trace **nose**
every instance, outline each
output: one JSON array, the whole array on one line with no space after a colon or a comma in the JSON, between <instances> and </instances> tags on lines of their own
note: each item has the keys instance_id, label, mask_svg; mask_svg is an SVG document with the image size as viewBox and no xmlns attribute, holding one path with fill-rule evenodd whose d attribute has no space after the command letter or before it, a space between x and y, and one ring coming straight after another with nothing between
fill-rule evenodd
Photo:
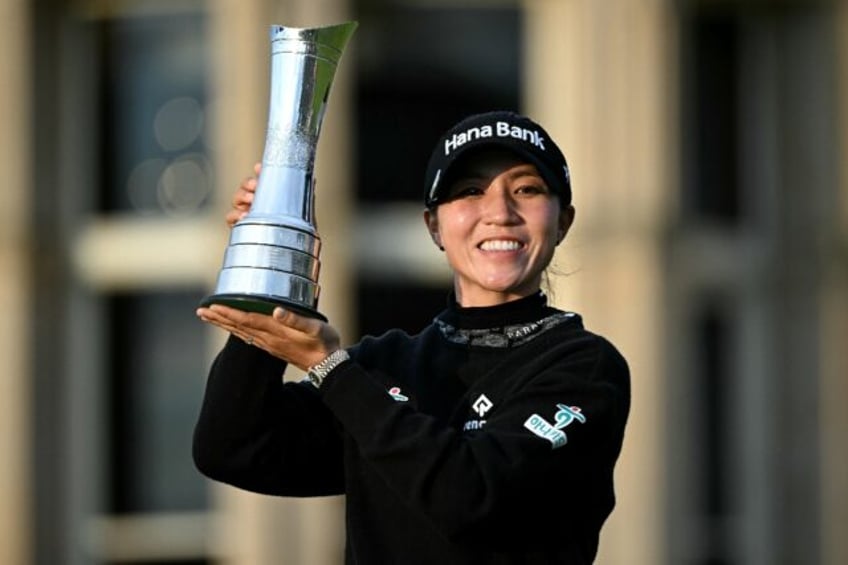
<instances>
[{"instance_id":1,"label":"nose","mask_svg":"<svg viewBox=\"0 0 848 565\"><path fill-rule=\"evenodd\" d=\"M488 223L500 225L508 225L517 223L518 219L516 204L509 191L506 186L499 186L499 183L493 183L485 193L483 200L483 219Z\"/></svg>"}]
</instances>

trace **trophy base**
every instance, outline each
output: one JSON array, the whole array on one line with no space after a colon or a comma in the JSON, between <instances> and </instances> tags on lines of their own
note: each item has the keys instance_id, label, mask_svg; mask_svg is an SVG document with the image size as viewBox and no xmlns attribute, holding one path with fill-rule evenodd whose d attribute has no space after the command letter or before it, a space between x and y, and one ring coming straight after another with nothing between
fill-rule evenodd
<instances>
[{"instance_id":1,"label":"trophy base","mask_svg":"<svg viewBox=\"0 0 848 565\"><path fill-rule=\"evenodd\" d=\"M301 304L276 297L260 295L240 294L216 294L204 298L199 305L203 307L208 307L214 304L219 304L247 312L253 312L271 315L276 307L281 307L301 315L327 322L327 318L317 310L309 308Z\"/></svg>"}]
</instances>

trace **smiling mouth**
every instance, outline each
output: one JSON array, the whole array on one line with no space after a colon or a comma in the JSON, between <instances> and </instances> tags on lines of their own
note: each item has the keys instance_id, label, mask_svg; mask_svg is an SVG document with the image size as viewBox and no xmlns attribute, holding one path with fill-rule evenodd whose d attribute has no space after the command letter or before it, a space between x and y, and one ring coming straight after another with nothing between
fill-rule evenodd
<instances>
[{"instance_id":1,"label":"smiling mouth","mask_svg":"<svg viewBox=\"0 0 848 565\"><path fill-rule=\"evenodd\" d=\"M519 249L524 245L516 240L486 240L479 245L479 248L484 251L514 251Z\"/></svg>"}]
</instances>

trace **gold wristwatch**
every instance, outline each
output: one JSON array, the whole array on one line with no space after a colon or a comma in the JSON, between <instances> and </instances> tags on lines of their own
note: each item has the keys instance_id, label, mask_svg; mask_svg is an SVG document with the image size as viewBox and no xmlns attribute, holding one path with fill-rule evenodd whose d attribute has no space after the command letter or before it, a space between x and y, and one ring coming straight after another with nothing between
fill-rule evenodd
<instances>
[{"instance_id":1,"label":"gold wristwatch","mask_svg":"<svg viewBox=\"0 0 848 565\"><path fill-rule=\"evenodd\" d=\"M308 369L306 378L314 387L319 388L328 374L337 366L351 357L345 349L338 349L321 361Z\"/></svg>"}]
</instances>

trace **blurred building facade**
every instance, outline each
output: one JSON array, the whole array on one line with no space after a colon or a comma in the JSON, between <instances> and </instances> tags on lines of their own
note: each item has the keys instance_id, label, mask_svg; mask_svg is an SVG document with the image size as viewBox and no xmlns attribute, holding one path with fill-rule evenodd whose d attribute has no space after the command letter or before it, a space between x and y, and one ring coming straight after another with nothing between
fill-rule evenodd
<instances>
[{"instance_id":1,"label":"blurred building facade","mask_svg":"<svg viewBox=\"0 0 848 565\"><path fill-rule=\"evenodd\" d=\"M443 304L450 277L420 223L422 182L425 161L437 134L467 112L516 107L544 122L569 157L575 189L576 224L559 254L551 295L557 306L582 312L589 326L618 344L632 365L634 405L617 477L619 505L602 533L599 564L838 565L848 562L848 409L848 159L848 2L839 0L49 0L0 0L0 164L8 185L0 230L0 454L0 562L10 565L213 564L253 565L341 563L343 499L284 500L245 493L203 480L190 463L191 434L210 360L225 337L194 320L194 307L213 285L228 237L222 219L233 190L262 154L268 91L268 25L307 27L356 18L360 24L335 81L317 157L319 231L322 239L322 308L351 338L395 325L415 331Z\"/></svg>"}]
</instances>

